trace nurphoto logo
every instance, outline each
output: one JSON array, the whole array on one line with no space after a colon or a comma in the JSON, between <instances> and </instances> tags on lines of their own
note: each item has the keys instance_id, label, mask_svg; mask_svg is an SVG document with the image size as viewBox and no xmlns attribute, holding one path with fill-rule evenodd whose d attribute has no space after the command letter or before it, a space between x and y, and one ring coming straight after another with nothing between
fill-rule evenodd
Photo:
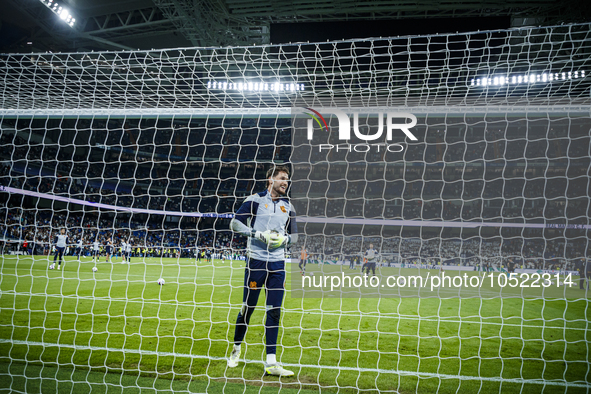
<instances>
[{"instance_id":1,"label":"nurphoto logo","mask_svg":"<svg viewBox=\"0 0 591 394\"><path fill-rule=\"evenodd\" d=\"M341 109L330 107L328 108L301 108L302 113L310 117L307 121L307 140L312 141L315 134L321 131L330 132L329 127L324 116L328 114L335 115L338 121L338 140L346 144L334 144L326 143L318 144L319 152L334 150L346 150L350 152L367 152L373 149L377 151L384 150L391 152L403 152L404 145L392 141L406 135L412 142L419 139L409 130L417 124L417 119L415 115L409 113L393 112L377 112L377 128L365 134L360 131L359 122L359 112L352 113L353 127L351 127L351 117ZM353 137L361 143L351 143L352 138L351 129L353 130ZM318 127L314 130L315 123Z\"/></svg>"}]
</instances>

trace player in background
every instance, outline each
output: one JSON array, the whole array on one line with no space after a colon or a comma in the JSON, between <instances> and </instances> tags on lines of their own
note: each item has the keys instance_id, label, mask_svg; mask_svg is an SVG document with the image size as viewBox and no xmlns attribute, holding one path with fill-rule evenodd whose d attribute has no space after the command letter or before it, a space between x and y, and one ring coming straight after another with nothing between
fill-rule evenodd
<instances>
[{"instance_id":1,"label":"player in background","mask_svg":"<svg viewBox=\"0 0 591 394\"><path fill-rule=\"evenodd\" d=\"M107 241L105 249L106 255L106 262L109 263L111 262L111 257L113 246L112 241L113 240L109 237Z\"/></svg>"},{"instance_id":2,"label":"player in background","mask_svg":"<svg viewBox=\"0 0 591 394\"><path fill-rule=\"evenodd\" d=\"M119 254L122 253L122 249L123 250L119 245L119 248L117 242L116 238L114 241L112 238L112 257L114 258L114 262L117 262L119 257Z\"/></svg>"},{"instance_id":3,"label":"player in background","mask_svg":"<svg viewBox=\"0 0 591 394\"><path fill-rule=\"evenodd\" d=\"M94 263L98 262L100 254L100 244L98 240L98 233L97 235L94 242L93 243L93 248L92 252L93 260Z\"/></svg>"},{"instance_id":4,"label":"player in background","mask_svg":"<svg viewBox=\"0 0 591 394\"><path fill-rule=\"evenodd\" d=\"M353 270L356 270L358 265L359 265L359 260L358 256L352 256L353 264Z\"/></svg>"},{"instance_id":5,"label":"player in background","mask_svg":"<svg viewBox=\"0 0 591 394\"><path fill-rule=\"evenodd\" d=\"M297 230L294 209L286 196L288 187L289 169L284 166L277 166L267 171L268 189L262 192L247 197L229 225L233 231L248 237L247 251L248 255L245 271L243 294L243 304L236 321L233 350L227 364L229 368L237 367L241 352L241 344L246 334L249 322L257 304L261 289L264 285L266 292L266 319L265 323L266 357L265 373L269 375L284 376L294 376L293 372L283 368L276 360L276 346L279 329L280 314L285 288L285 246L297 242Z\"/></svg>"},{"instance_id":6,"label":"player in background","mask_svg":"<svg viewBox=\"0 0 591 394\"><path fill-rule=\"evenodd\" d=\"M577 265L577 269L579 272L579 288L582 290L589 290L589 279L591 279L591 263L586 259L582 258Z\"/></svg>"},{"instance_id":7,"label":"player in background","mask_svg":"<svg viewBox=\"0 0 591 394\"><path fill-rule=\"evenodd\" d=\"M300 261L298 265L299 266L301 275L304 276L307 262L308 255L307 251L304 246L302 246L300 254Z\"/></svg>"},{"instance_id":8,"label":"player in background","mask_svg":"<svg viewBox=\"0 0 591 394\"><path fill-rule=\"evenodd\" d=\"M126 260L129 265L131 263L132 245L132 239L130 238L126 244L125 249Z\"/></svg>"},{"instance_id":9,"label":"player in background","mask_svg":"<svg viewBox=\"0 0 591 394\"><path fill-rule=\"evenodd\" d=\"M120 248L122 260L122 264L125 264L126 262L126 256L127 244L124 239L123 241L122 239Z\"/></svg>"},{"instance_id":10,"label":"player in background","mask_svg":"<svg viewBox=\"0 0 591 394\"><path fill-rule=\"evenodd\" d=\"M367 275L369 275L369 272L371 268L373 276L375 276L375 271L378 254L376 250L375 251L374 246L371 242L369 247L370 248L366 250L364 258L365 258L367 262L365 266L367 269ZM363 269L362 272L363 274Z\"/></svg>"},{"instance_id":11,"label":"player in background","mask_svg":"<svg viewBox=\"0 0 591 394\"><path fill-rule=\"evenodd\" d=\"M78 257L78 262L82 261L81 260L82 252L83 248L83 244L82 235L77 242L76 254Z\"/></svg>"},{"instance_id":12,"label":"player in background","mask_svg":"<svg viewBox=\"0 0 591 394\"><path fill-rule=\"evenodd\" d=\"M67 246L68 236L66 235L66 231L63 227L60 231L60 234L57 235L54 241L55 252L54 257L54 265L57 259L59 255L59 259L58 263L57 268L60 271L64 253Z\"/></svg>"}]
</instances>

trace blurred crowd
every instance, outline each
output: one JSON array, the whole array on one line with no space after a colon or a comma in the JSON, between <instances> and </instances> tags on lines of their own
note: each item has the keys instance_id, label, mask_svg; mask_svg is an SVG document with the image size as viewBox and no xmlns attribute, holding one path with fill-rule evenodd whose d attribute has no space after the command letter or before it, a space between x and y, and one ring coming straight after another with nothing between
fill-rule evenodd
<instances>
[{"instance_id":1,"label":"blurred crowd","mask_svg":"<svg viewBox=\"0 0 591 394\"><path fill-rule=\"evenodd\" d=\"M351 236L336 235L332 236L315 235L306 237L299 245L292 249L292 253L299 253L303 246L312 259L324 260L346 260L360 262L365 251L371 243L380 255L380 261L384 264L393 263L420 264L429 266L442 264L447 265L496 268L565 269L576 269L577 262L590 256L591 244L581 237L577 240L532 238L512 238L508 239L475 237L469 239L445 238L433 238L429 239L393 237Z\"/></svg>"},{"instance_id":2,"label":"blurred crowd","mask_svg":"<svg viewBox=\"0 0 591 394\"><path fill-rule=\"evenodd\" d=\"M56 235L64 227L67 231L71 254L75 253L78 241L82 239L83 253L90 254L95 240L104 248L110 240L116 248L130 242L134 256L192 257L199 251L210 253L229 253L244 257L247 238L229 231L229 219L214 219L223 222L217 229L181 222L168 222L160 220L134 220L130 218L114 220L112 216L78 212L55 212L45 209L27 209L2 207L0 213L4 219L0 225L3 253L22 251L31 254L49 254ZM464 239L439 237L427 239L395 236L391 237L300 234L299 243L290 247L292 257L297 258L303 246L312 259L322 261L341 260L360 261L371 243L378 250L381 262L385 264L394 262L401 263L433 265L439 264L484 267L500 267L550 269L574 269L577 260L588 257L591 244L584 238L567 239L563 238L545 239L541 237L514 237L506 238L481 236ZM23 250L24 240L28 246Z\"/></svg>"},{"instance_id":3,"label":"blurred crowd","mask_svg":"<svg viewBox=\"0 0 591 394\"><path fill-rule=\"evenodd\" d=\"M131 220L118 222L107 216L100 217L94 214L75 212L51 212L47 210L41 210L4 207L0 209L0 214L4 219L0 225L0 233L2 237L2 252L7 253L20 251L29 254L50 254L56 235L65 227L68 238L69 254L75 254L79 240L82 240L83 253L90 255L94 245L97 241L102 252L110 241L115 248L120 248L125 244L131 244L133 254L151 257L155 255L169 257L175 256L184 257L193 257L198 250L213 253L229 252L244 255L246 244L245 238L230 231L227 225L225 230L199 229L195 226L182 228L178 223L161 222L158 224L148 221ZM26 250L22 247L26 240L27 246Z\"/></svg>"}]
</instances>

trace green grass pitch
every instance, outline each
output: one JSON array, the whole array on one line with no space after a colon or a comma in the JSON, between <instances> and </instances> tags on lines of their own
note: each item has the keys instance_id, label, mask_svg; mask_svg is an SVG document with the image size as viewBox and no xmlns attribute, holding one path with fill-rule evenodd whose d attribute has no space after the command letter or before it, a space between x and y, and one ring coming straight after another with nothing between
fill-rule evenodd
<instances>
[{"instance_id":1,"label":"green grass pitch","mask_svg":"<svg viewBox=\"0 0 591 394\"><path fill-rule=\"evenodd\" d=\"M591 389L590 308L585 292L573 288L562 299L482 298L293 298L289 290L285 296L277 359L297 374L291 378L263 377L264 343L264 294L260 299L243 346L243 361L234 370L226 367L236 317L242 301L243 262L196 262L190 259L134 258L131 264L99 262L93 274L91 258L68 259L63 270L49 270L47 257L0 257L0 392L245 392L309 393L314 392L459 392L587 392ZM158 277L166 280L164 287L157 284ZM290 289L290 268L285 286ZM308 266L309 271L319 270L319 266ZM342 268L326 266L325 270Z\"/></svg>"}]
</instances>

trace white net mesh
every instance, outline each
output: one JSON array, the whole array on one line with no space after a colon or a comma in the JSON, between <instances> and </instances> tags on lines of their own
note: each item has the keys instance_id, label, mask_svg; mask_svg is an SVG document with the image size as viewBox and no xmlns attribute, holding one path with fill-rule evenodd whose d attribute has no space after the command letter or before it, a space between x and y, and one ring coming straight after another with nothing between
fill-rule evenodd
<instances>
[{"instance_id":1,"label":"white net mesh","mask_svg":"<svg viewBox=\"0 0 591 394\"><path fill-rule=\"evenodd\" d=\"M590 386L588 337L589 305L585 281L578 282L589 256L590 80L590 24L463 34L232 48L196 48L143 52L1 55L2 87L0 119L2 251L0 286L0 390L15 392L137 391L188 392L250 391L405 392L588 390ZM277 358L296 373L293 378L262 377L264 354L264 295L252 318L238 368L226 368L237 315L242 302L246 239L229 231L229 220L248 195L266 189L265 172L274 165L292 162L292 107L391 108L417 116L416 141L404 140L403 152L371 152L353 165L337 152L323 163L315 163L302 179L310 184L298 209L301 237L288 264L288 278L300 280L300 246L307 249L306 275L340 274L357 278L370 242L378 250L377 274L380 278L436 275L491 274L498 286L462 299L454 288L436 298L342 297L302 298L288 290L283 306ZM521 298L500 298L500 273L550 274L555 287ZM69 237L62 266L54 257L55 236L63 228ZM375 126L375 118L362 118L360 127ZM562 285L570 272L574 286Z\"/></svg>"}]
</instances>

